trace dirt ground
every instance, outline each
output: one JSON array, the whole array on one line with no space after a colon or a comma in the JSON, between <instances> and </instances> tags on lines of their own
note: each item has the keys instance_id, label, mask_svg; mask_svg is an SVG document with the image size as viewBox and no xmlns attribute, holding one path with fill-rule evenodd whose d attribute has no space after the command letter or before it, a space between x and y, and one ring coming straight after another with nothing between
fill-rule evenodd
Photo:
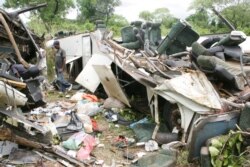
<instances>
[{"instance_id":1,"label":"dirt ground","mask_svg":"<svg viewBox=\"0 0 250 167\"><path fill-rule=\"evenodd\" d=\"M129 166L128 164L132 161L130 160L129 160L123 156L126 152L130 153L134 155L139 152L145 152L144 147L131 147L131 146L119 148L120 147L115 146L116 139L120 136L123 136L128 138L135 139L136 137L133 131L129 128L123 125L116 124L112 122L108 122L101 113L96 116L93 118L97 121L98 127L98 128L101 132L94 135L98 136L99 142L100 144L96 146L94 150L90 154L97 160L103 160L105 165L111 165L115 163L117 167L118 166L120 165L125 166ZM77 91L71 91L70 93L62 95L60 94L56 91L51 91L47 93L46 94L46 102L60 101L64 100L66 101Z\"/></svg>"},{"instance_id":2,"label":"dirt ground","mask_svg":"<svg viewBox=\"0 0 250 167\"><path fill-rule=\"evenodd\" d=\"M99 114L93 117L93 118L97 123L98 128L100 132L95 132L94 134L98 139L98 145L92 150L91 155L93 161L89 161L91 162L95 161L100 162L101 165L91 165L89 166L110 167L119 167L119 166L123 167L130 166L133 160L129 160L127 157L123 157L127 152L129 156L135 156L136 159L138 153L143 153L150 154L153 152L146 152L144 146L137 146L134 144L129 146L123 143L119 143L123 146L117 144L117 139L120 137L125 137L131 139L135 139L136 144L136 137L134 132L129 127L111 122L107 121L103 113L99 113ZM76 93L76 91L72 91L66 94L60 94L56 91L50 91L48 92L44 92L45 98L48 103L60 101L69 101L69 98ZM176 167L195 167L199 166L198 163L191 164L187 162L187 158L188 152L184 149L179 151L177 158L177 162ZM56 161L52 162L45 159L40 162L40 161L35 164L27 165L20 165L17 167L63 167L63 165ZM138 120L142 118L137 118ZM1 167L1 162L0 165Z\"/></svg>"},{"instance_id":3,"label":"dirt ground","mask_svg":"<svg viewBox=\"0 0 250 167\"><path fill-rule=\"evenodd\" d=\"M132 162L123 156L127 152L130 154L135 155L140 152L144 152L146 153L144 146L127 146L129 147L120 148L114 145L114 144L116 140L119 136L124 136L124 137L136 139L136 137L133 131L128 127L110 122L107 121L105 117L101 114L98 115L93 118L97 121L98 127L101 132L102 133L95 134L98 136L100 144L95 147L91 154L96 160L102 160L104 165L110 166L115 164L117 166L128 166ZM199 166L197 162L191 164L187 162L187 158L188 152L184 149L179 151L179 153L177 157L177 162L176 166L181 167L194 167ZM57 93L59 92L54 91L47 94L46 98L48 102L62 100L68 100L68 98L72 96L75 92L76 91L71 91L70 93L66 95L61 95Z\"/></svg>"}]
</instances>

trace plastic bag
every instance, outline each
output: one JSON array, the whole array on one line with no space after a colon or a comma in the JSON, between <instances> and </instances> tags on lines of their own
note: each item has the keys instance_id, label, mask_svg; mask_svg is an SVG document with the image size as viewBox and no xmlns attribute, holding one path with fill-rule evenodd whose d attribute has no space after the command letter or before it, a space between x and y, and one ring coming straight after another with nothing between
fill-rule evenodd
<instances>
[{"instance_id":1,"label":"plastic bag","mask_svg":"<svg viewBox=\"0 0 250 167\"><path fill-rule=\"evenodd\" d=\"M116 99L112 97L107 98L104 102L103 106L105 106L103 107L107 109L116 108L121 109L125 108L125 105L123 103Z\"/></svg>"},{"instance_id":2,"label":"plastic bag","mask_svg":"<svg viewBox=\"0 0 250 167\"><path fill-rule=\"evenodd\" d=\"M93 116L97 114L100 110L99 105L99 103L95 102L90 102L86 103L85 101L78 101L77 106L77 110L78 114L85 114L89 116Z\"/></svg>"},{"instance_id":3,"label":"plastic bag","mask_svg":"<svg viewBox=\"0 0 250 167\"><path fill-rule=\"evenodd\" d=\"M82 143L85 136L86 135L87 135L86 133L81 131L81 132L76 133L73 135L67 140L62 142L62 146L67 149L72 150L76 150L80 149Z\"/></svg>"},{"instance_id":4,"label":"plastic bag","mask_svg":"<svg viewBox=\"0 0 250 167\"><path fill-rule=\"evenodd\" d=\"M82 161L83 160L88 159L90 158L90 154L96 144L95 138L92 136L88 134L86 134L83 141L84 143L84 147L83 145L77 153L77 159Z\"/></svg>"}]
</instances>

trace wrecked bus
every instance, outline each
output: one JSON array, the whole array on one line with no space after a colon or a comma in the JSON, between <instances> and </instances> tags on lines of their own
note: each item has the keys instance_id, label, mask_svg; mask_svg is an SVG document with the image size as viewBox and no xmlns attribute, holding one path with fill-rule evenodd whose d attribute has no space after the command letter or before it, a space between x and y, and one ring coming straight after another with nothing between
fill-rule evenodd
<instances>
[{"instance_id":1,"label":"wrecked bus","mask_svg":"<svg viewBox=\"0 0 250 167\"><path fill-rule=\"evenodd\" d=\"M99 90L101 84L108 96L118 99L129 107L132 107L146 113L150 113L156 122L156 126L152 138L157 140L160 124L164 123L172 133L178 133L179 137L175 139L186 143L189 150L189 161L199 158L201 148L209 138L228 133L229 130L234 129L239 122L241 109L248 108L247 102L249 97L248 84L248 69L247 64L249 58L239 45L243 43L247 38L244 32L234 31L222 37L212 37L198 43L199 36L186 21L181 20L173 26L171 30L164 39L161 38L160 23L143 23L139 21L135 22L121 30L121 42L112 38L112 33L107 30L102 26L94 32L79 34L63 38L58 38L62 47L66 50L68 67L71 77L75 78L75 81L93 93ZM103 25L102 21L97 23Z\"/></svg>"}]
</instances>

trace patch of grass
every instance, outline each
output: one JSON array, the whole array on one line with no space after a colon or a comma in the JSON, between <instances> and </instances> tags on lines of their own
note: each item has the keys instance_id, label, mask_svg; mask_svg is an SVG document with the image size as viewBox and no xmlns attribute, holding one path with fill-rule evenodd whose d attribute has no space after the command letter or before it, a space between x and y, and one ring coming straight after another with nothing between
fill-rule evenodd
<instances>
[{"instance_id":1,"label":"patch of grass","mask_svg":"<svg viewBox=\"0 0 250 167\"><path fill-rule=\"evenodd\" d=\"M76 92L71 90L70 92L66 93L60 94L58 90L53 90L51 91L47 91L45 97L46 101L50 102L61 101L69 98L66 98L66 95L70 95L70 97Z\"/></svg>"},{"instance_id":2,"label":"patch of grass","mask_svg":"<svg viewBox=\"0 0 250 167\"><path fill-rule=\"evenodd\" d=\"M176 167L198 167L200 166L198 162L199 161L192 162L194 163L189 163L187 159L188 157L188 150L184 149L180 150L178 154L177 159Z\"/></svg>"},{"instance_id":3,"label":"patch of grass","mask_svg":"<svg viewBox=\"0 0 250 167\"><path fill-rule=\"evenodd\" d=\"M54 66L54 54L53 49L49 48L46 49L47 57L47 71L48 79L50 82L53 81L55 73Z\"/></svg>"}]
</instances>

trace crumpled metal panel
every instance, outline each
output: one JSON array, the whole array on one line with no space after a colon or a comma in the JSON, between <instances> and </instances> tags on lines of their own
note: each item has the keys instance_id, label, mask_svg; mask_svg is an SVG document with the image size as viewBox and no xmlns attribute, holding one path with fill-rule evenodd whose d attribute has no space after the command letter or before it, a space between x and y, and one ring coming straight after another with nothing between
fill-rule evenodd
<instances>
[{"instance_id":1,"label":"crumpled metal panel","mask_svg":"<svg viewBox=\"0 0 250 167\"><path fill-rule=\"evenodd\" d=\"M109 65L113 62L112 61L107 55L108 52L107 51L105 47L105 46L100 43L102 36L101 32L99 31L94 32L96 33L92 33L90 34L92 42L92 56L86 63L83 70L81 72L77 77L75 81L84 87L92 92L95 92L100 83L100 80L97 73L95 71L93 67L93 65Z\"/></svg>"},{"instance_id":2,"label":"crumpled metal panel","mask_svg":"<svg viewBox=\"0 0 250 167\"><path fill-rule=\"evenodd\" d=\"M199 104L207 107L213 109L218 109L218 110L222 109L222 105L218 94L215 90L212 85L208 80L204 73L200 72L194 72L194 71L182 75L178 77L169 80L165 80L162 84L155 88L158 91L167 91L174 92L183 96Z\"/></svg>"},{"instance_id":3,"label":"crumpled metal panel","mask_svg":"<svg viewBox=\"0 0 250 167\"><path fill-rule=\"evenodd\" d=\"M94 71L93 65L110 65L112 61L106 56L103 54L94 54L88 62L87 64L82 71L77 77L75 81L89 90L89 91L94 92L95 92L101 81L100 80L98 75L95 70Z\"/></svg>"},{"instance_id":4,"label":"crumpled metal panel","mask_svg":"<svg viewBox=\"0 0 250 167\"><path fill-rule=\"evenodd\" d=\"M27 99L26 95L22 93L16 89L10 86L2 81L0 81L0 99L1 103L0 106L4 106L9 105L13 106L15 105L20 106L24 106L28 99Z\"/></svg>"},{"instance_id":5,"label":"crumpled metal panel","mask_svg":"<svg viewBox=\"0 0 250 167\"><path fill-rule=\"evenodd\" d=\"M105 91L109 97L113 97L119 100L128 106L131 107L129 101L124 92L121 88L121 87L115 76L112 71L110 66L100 65L93 65L93 67L97 73L105 90Z\"/></svg>"}]
</instances>

